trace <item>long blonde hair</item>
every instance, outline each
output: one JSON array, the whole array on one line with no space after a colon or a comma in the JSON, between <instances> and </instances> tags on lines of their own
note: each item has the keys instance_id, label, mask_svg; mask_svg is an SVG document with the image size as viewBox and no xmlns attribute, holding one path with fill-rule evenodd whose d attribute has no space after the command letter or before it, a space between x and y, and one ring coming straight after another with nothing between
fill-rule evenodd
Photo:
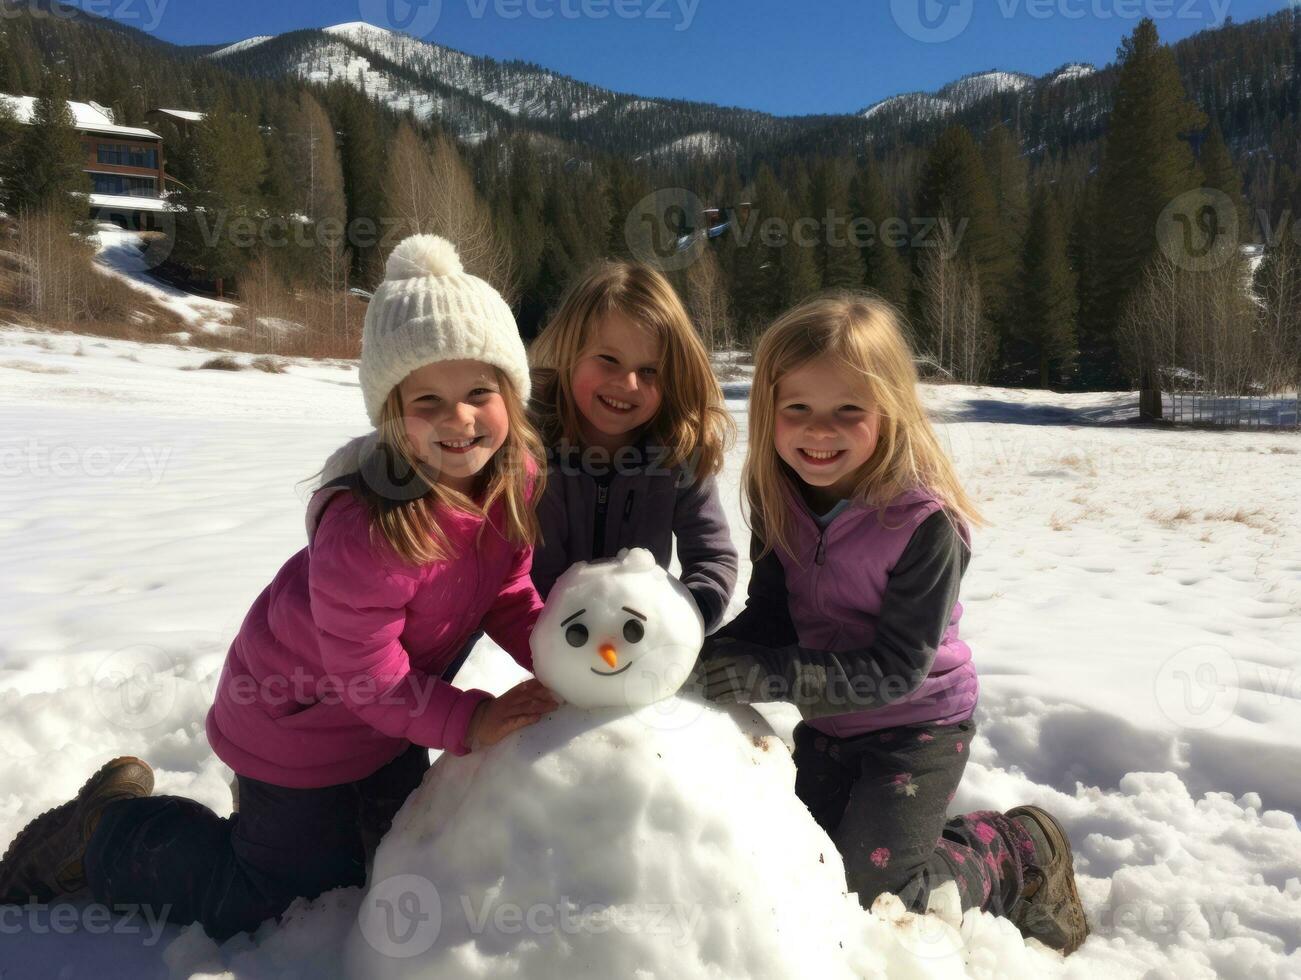
<instances>
[{"instance_id":1,"label":"long blonde hair","mask_svg":"<svg viewBox=\"0 0 1301 980\"><path fill-rule=\"evenodd\" d=\"M783 486L797 486L798 478L775 451L775 427L778 384L785 375L818 358L829 357L861 378L864 401L881 416L876 448L864 465L851 498L882 510L900 493L915 489L927 489L941 500L950 519L976 526L986 523L965 492L928 419L920 398L916 367L897 312L888 302L867 293L837 292L815 296L784 313L762 334L756 352L749 413L749 449L742 476L750 511L750 526L763 537L766 552L776 547L792 554L791 517Z\"/></svg>"},{"instance_id":2,"label":"long blonde hair","mask_svg":"<svg viewBox=\"0 0 1301 980\"><path fill-rule=\"evenodd\" d=\"M697 479L719 472L734 426L706 351L675 289L662 274L645 264L623 261L605 261L592 268L569 288L559 308L530 350L536 396L532 408L540 433L548 446L580 443L579 416L571 385L574 369L604 316L617 312L654 336L662 350L659 369L662 404L648 428L650 439L668 450L667 466L689 465Z\"/></svg>"},{"instance_id":3,"label":"long blonde hair","mask_svg":"<svg viewBox=\"0 0 1301 980\"><path fill-rule=\"evenodd\" d=\"M509 425L508 437L479 475L485 483L481 502L437 482L437 475L415 455L406 434L403 402L397 385L390 393L382 409L377 451L381 458L372 463L383 468L380 479L362 478L359 492L370 512L372 535L377 533L405 560L417 566L456 557L438 521L438 513L447 507L485 518L497 500L502 500L504 512L500 531L507 540L519 545L534 545L540 534L533 501L539 498L545 486L545 467L541 440L529 420L522 399L504 372L493 368L505 406ZM384 492L391 487L401 492Z\"/></svg>"}]
</instances>

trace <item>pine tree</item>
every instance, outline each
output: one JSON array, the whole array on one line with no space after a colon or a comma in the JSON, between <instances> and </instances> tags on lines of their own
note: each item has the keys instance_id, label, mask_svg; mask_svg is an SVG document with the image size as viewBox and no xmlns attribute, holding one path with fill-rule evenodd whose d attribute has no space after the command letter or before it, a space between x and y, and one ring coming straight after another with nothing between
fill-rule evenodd
<instances>
[{"instance_id":1,"label":"pine tree","mask_svg":"<svg viewBox=\"0 0 1301 980\"><path fill-rule=\"evenodd\" d=\"M1099 296L1095 315L1082 356L1086 379L1094 384L1117 385L1123 380L1114 333L1124 306L1158 251L1158 221L1166 207L1197 185L1194 158L1185 137L1205 124L1199 110L1187 100L1172 52L1161 45L1154 21L1145 18L1118 49L1121 66L1100 174L1099 253ZM1161 412L1155 366L1149 366L1141 380L1143 413L1154 416Z\"/></svg>"},{"instance_id":2,"label":"pine tree","mask_svg":"<svg viewBox=\"0 0 1301 980\"><path fill-rule=\"evenodd\" d=\"M1023 253L1024 282L1022 307L1014 336L1028 344L1037 363L1039 384L1046 389L1070 367L1076 350L1075 318L1077 310L1076 281L1068 260L1066 238L1051 192L1043 186L1035 197Z\"/></svg>"},{"instance_id":3,"label":"pine tree","mask_svg":"<svg viewBox=\"0 0 1301 980\"><path fill-rule=\"evenodd\" d=\"M851 211L864 239L861 250L866 270L864 282L867 287L902 310L906 310L909 297L909 271L903 257L902 246L895 240L892 222L899 218L898 208L892 205L886 185L875 162L869 159L854 177L851 187Z\"/></svg>"},{"instance_id":4,"label":"pine tree","mask_svg":"<svg viewBox=\"0 0 1301 980\"><path fill-rule=\"evenodd\" d=\"M512 231L510 243L515 260L521 298L516 316L525 335L533 334L542 326L548 310L541 286L543 252L546 245L546 230L543 218L543 208L546 191L539 163L527 135L514 138L510 146L509 173L509 205Z\"/></svg>"},{"instance_id":5,"label":"pine tree","mask_svg":"<svg viewBox=\"0 0 1301 980\"><path fill-rule=\"evenodd\" d=\"M769 167L765 163L759 169L750 192L744 195L752 204L747 220L736 227L736 247L731 278L731 305L742 338L753 339L771 321L783 304L781 259L790 208L784 191Z\"/></svg>"},{"instance_id":6,"label":"pine tree","mask_svg":"<svg viewBox=\"0 0 1301 980\"><path fill-rule=\"evenodd\" d=\"M1010 321L1016 288L1016 282L1029 224L1031 206L1027 164L1018 139L1001 123L987 133L983 147L986 169L989 176L996 209L996 222L999 244L997 251L984 270L985 287L994 291L986 311L994 323L1004 348L1011 342L1012 326Z\"/></svg>"},{"instance_id":7,"label":"pine tree","mask_svg":"<svg viewBox=\"0 0 1301 980\"><path fill-rule=\"evenodd\" d=\"M942 223L956 246L957 257L968 262L979 278L982 309L987 319L1002 311L1009 286L1005 243L999 229L995 197L979 148L968 129L956 125L945 131L930 151L921 180L916 215L925 221ZM937 247L943 227L937 226L925 247Z\"/></svg>"},{"instance_id":8,"label":"pine tree","mask_svg":"<svg viewBox=\"0 0 1301 980\"><path fill-rule=\"evenodd\" d=\"M1212 120L1208 137L1202 149L1200 162L1203 186L1222 192L1233 202L1238 223L1238 241L1247 241L1251 239L1253 231L1249 224L1248 210L1243 193L1242 175L1234 161L1218 121Z\"/></svg>"},{"instance_id":9,"label":"pine tree","mask_svg":"<svg viewBox=\"0 0 1301 980\"><path fill-rule=\"evenodd\" d=\"M172 258L198 275L215 282L218 292L223 294L226 280L238 274L259 248L263 206L261 189L266 167L265 153L258 127L252 119L229 108L223 101L210 111L195 132L189 168L193 182L176 195L183 210L177 222L177 236Z\"/></svg>"},{"instance_id":10,"label":"pine tree","mask_svg":"<svg viewBox=\"0 0 1301 980\"><path fill-rule=\"evenodd\" d=\"M13 59L5 18L0 17L0 92L13 93L18 89L18 76L17 67Z\"/></svg>"},{"instance_id":11,"label":"pine tree","mask_svg":"<svg viewBox=\"0 0 1301 980\"><path fill-rule=\"evenodd\" d=\"M857 289L863 286L865 273L862 255L850 235L850 223L852 215L846 166L839 160L823 160L815 168L811 177L810 195L811 215L819 224L819 233L813 256L821 287L831 289Z\"/></svg>"},{"instance_id":12,"label":"pine tree","mask_svg":"<svg viewBox=\"0 0 1301 980\"><path fill-rule=\"evenodd\" d=\"M34 103L30 123L23 127L15 153L7 205L9 211L49 211L67 217L69 221L87 213L91 183L84 170L85 152L67 101L67 82L62 76L49 71L44 78L40 94Z\"/></svg>"},{"instance_id":13,"label":"pine tree","mask_svg":"<svg viewBox=\"0 0 1301 980\"><path fill-rule=\"evenodd\" d=\"M384 159L384 140L373 107L364 94L348 91L340 103L334 119L336 128L341 132L341 160L347 206L347 224L352 248L355 273L363 283L375 283L382 277L383 243L390 230L383 222L383 199L381 184L384 168L377 163Z\"/></svg>"}]
</instances>

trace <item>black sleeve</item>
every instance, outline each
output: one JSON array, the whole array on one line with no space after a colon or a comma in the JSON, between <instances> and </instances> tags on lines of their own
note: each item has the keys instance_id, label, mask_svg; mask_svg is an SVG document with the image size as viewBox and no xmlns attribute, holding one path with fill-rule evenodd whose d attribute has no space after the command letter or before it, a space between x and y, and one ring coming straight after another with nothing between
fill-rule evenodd
<instances>
[{"instance_id":1,"label":"black sleeve","mask_svg":"<svg viewBox=\"0 0 1301 980\"><path fill-rule=\"evenodd\" d=\"M767 684L777 688L766 692L751 691L753 700L786 700L795 703L807 719L887 706L917 689L929 672L959 596L961 579L970 561L970 551L944 512L936 512L917 528L888 578L874 640L867 648L835 652L808 649L791 643L774 650L748 644L729 648L728 652L745 653L757 660Z\"/></svg>"},{"instance_id":2,"label":"black sleeve","mask_svg":"<svg viewBox=\"0 0 1301 980\"><path fill-rule=\"evenodd\" d=\"M738 558L714 478L708 477L678 490L675 501L673 528L682 581L691 593L701 613L706 633L715 629L723 617L735 587L738 568Z\"/></svg>"},{"instance_id":3,"label":"black sleeve","mask_svg":"<svg viewBox=\"0 0 1301 980\"><path fill-rule=\"evenodd\" d=\"M750 552L752 571L748 587L746 605L738 615L714 634L714 638L746 641L769 647L778 647L796 642L797 635L790 615L784 569L774 549L759 557L765 546L761 533L756 529L751 537Z\"/></svg>"}]
</instances>

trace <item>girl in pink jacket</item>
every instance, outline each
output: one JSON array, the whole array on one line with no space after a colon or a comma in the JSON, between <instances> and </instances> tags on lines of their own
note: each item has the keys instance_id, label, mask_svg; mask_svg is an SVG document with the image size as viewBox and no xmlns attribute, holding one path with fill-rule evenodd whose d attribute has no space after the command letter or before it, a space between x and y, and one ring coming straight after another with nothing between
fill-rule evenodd
<instances>
[{"instance_id":1,"label":"girl in pink jacket","mask_svg":"<svg viewBox=\"0 0 1301 980\"><path fill-rule=\"evenodd\" d=\"M530 672L529 635L542 605L529 576L536 529L533 502L545 480L540 441L525 417L530 384L526 354L509 308L491 285L464 272L452 244L423 234L397 246L366 314L359 379L375 433L351 459L333 458L308 510L308 545L287 562L251 607L228 653L205 729L214 752L238 775L239 813L223 819L191 799L152 796L152 771L137 758L115 759L94 775L74 800L39 817L18 835L0 865L0 901L44 901L88 887L97 902L153 905L158 918L181 924L199 921L217 941L256 927L300 896L312 897L333 887L364 884L366 855L429 766L429 748L463 755L536 721L557 702L532 678L498 698L480 690L460 690L443 678L468 638L481 628Z\"/></svg>"}]
</instances>

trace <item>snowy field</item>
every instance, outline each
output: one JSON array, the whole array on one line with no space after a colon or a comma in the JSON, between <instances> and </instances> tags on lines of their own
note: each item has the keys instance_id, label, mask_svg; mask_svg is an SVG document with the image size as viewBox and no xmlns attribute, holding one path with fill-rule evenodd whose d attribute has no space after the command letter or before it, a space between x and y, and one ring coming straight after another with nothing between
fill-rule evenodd
<instances>
[{"instance_id":1,"label":"snowy field","mask_svg":"<svg viewBox=\"0 0 1301 980\"><path fill-rule=\"evenodd\" d=\"M975 557L963 587L964 629L981 674L980 731L952 813L1036 802L1060 815L1075 844L1081 891L1095 934L1067 961L1024 946L1009 924L976 915L962 924L963 947L947 958L881 953L895 977L1301 977L1301 533L1301 437L1289 433L1173 432L1117 424L1134 410L1135 397L930 386L925 393L970 490L993 524L976 535ZM306 482L340 441L367 428L353 364L292 362L285 373L193 371L211 352L0 328L0 741L0 840L5 844L31 816L68 798L97 766L114 754L139 754L157 768L157 792L189 795L223 814L230 813L229 772L209 751L202 724L225 652L249 605L285 559L302 546ZM88 909L55 922L38 910L11 910L0 922L0 978L327 977L357 911L356 889L299 908L288 923L217 949L198 931L105 921ZM499 650L477 650L459 683L503 691L519 672ZM730 458L724 488L738 545L746 551L736 486L744 447L744 383L728 383L743 440ZM780 706L764 713L786 741L794 718ZM872 924L872 943L900 942Z\"/></svg>"}]
</instances>

